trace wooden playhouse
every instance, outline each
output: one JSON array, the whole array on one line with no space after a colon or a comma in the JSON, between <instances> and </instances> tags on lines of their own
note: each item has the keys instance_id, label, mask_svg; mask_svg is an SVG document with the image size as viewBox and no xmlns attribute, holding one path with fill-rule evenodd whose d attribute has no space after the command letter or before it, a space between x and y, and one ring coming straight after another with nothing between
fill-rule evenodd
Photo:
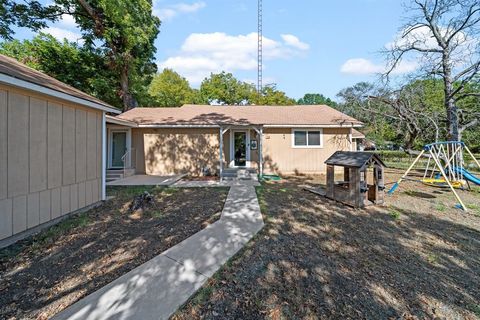
<instances>
[{"instance_id":1,"label":"wooden playhouse","mask_svg":"<svg viewBox=\"0 0 480 320\"><path fill-rule=\"evenodd\" d=\"M380 158L376 154L367 152L355 152L337 151L328 159L324 162L327 166L327 182L326 197L357 208L362 208L371 205L378 205L384 203L384 171L385 165ZM336 170L338 178L339 170L334 167L343 167L343 172L340 171L341 180L336 180L335 177Z\"/></svg>"}]
</instances>

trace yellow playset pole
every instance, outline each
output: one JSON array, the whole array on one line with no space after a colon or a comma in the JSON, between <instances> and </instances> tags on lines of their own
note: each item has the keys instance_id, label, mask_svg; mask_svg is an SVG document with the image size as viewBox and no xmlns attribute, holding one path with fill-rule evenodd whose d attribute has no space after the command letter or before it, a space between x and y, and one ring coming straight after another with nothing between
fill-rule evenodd
<instances>
[{"instance_id":1,"label":"yellow playset pole","mask_svg":"<svg viewBox=\"0 0 480 320\"><path fill-rule=\"evenodd\" d=\"M393 192L397 189L399 185L408 175L414 166L425 152L425 150L422 150L415 160L407 170L404 174L392 187L388 192L388 194L393 194Z\"/></svg>"},{"instance_id":2,"label":"yellow playset pole","mask_svg":"<svg viewBox=\"0 0 480 320\"><path fill-rule=\"evenodd\" d=\"M463 210L467 212L468 211L467 208L459 196L450 182L450 181L446 175L445 171L444 171L442 166L438 159L434 156L432 150L430 149L429 151L440 171L443 177L459 202L462 207Z\"/></svg>"}]
</instances>

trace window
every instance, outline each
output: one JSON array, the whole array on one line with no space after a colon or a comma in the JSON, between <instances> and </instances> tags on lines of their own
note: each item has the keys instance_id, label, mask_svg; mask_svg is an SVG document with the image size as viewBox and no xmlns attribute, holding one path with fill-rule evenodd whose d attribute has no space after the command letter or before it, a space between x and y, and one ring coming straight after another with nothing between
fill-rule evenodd
<instances>
[{"instance_id":1,"label":"window","mask_svg":"<svg viewBox=\"0 0 480 320\"><path fill-rule=\"evenodd\" d=\"M323 147L322 130L318 129L316 130L293 130L293 148L319 148Z\"/></svg>"}]
</instances>

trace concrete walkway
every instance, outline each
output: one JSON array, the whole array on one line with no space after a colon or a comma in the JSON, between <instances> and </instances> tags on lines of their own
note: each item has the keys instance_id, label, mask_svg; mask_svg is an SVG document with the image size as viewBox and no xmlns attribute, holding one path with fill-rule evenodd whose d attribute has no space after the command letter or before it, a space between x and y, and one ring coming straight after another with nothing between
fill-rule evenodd
<instances>
[{"instance_id":1,"label":"concrete walkway","mask_svg":"<svg viewBox=\"0 0 480 320\"><path fill-rule=\"evenodd\" d=\"M52 319L83 319L87 320L106 319L167 319L199 289L220 267L249 241L264 225L254 187L246 185L231 186L220 220L140 266L76 303L57 315Z\"/></svg>"},{"instance_id":2,"label":"concrete walkway","mask_svg":"<svg viewBox=\"0 0 480 320\"><path fill-rule=\"evenodd\" d=\"M158 176L153 175L136 175L106 183L108 186L169 186L177 182L182 179L185 175Z\"/></svg>"}]
</instances>

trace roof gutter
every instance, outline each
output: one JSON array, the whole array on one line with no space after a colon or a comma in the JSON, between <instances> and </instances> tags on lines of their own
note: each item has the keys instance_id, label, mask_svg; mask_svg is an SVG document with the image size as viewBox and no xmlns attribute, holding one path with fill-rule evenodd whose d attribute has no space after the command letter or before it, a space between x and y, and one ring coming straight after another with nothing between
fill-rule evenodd
<instances>
[{"instance_id":1,"label":"roof gutter","mask_svg":"<svg viewBox=\"0 0 480 320\"><path fill-rule=\"evenodd\" d=\"M325 124L319 125L306 124L302 125L265 125L255 124L241 125L235 124L227 125L229 124L215 125L190 125L186 124L178 125L171 125L149 124L139 124L137 128L218 128L222 126L243 127L263 126L265 128L344 128L359 127L363 127L363 124L335 125L329 125Z\"/></svg>"},{"instance_id":2,"label":"roof gutter","mask_svg":"<svg viewBox=\"0 0 480 320\"><path fill-rule=\"evenodd\" d=\"M3 74L0 74L0 83L13 86L20 88L29 90L44 94L61 99L67 101L89 107L106 112L110 112L112 113L119 114L122 112L120 110L100 104L84 99L73 96L62 92L44 87L36 84Z\"/></svg>"},{"instance_id":3,"label":"roof gutter","mask_svg":"<svg viewBox=\"0 0 480 320\"><path fill-rule=\"evenodd\" d=\"M298 125L264 125L265 128L342 128L363 127L363 124L360 124L350 123L348 124L324 124L314 125L310 124Z\"/></svg>"},{"instance_id":4,"label":"roof gutter","mask_svg":"<svg viewBox=\"0 0 480 320\"><path fill-rule=\"evenodd\" d=\"M125 120L111 116L107 115L106 118L106 123L110 124L114 124L128 127L135 128L139 126L137 123L131 121Z\"/></svg>"}]
</instances>

